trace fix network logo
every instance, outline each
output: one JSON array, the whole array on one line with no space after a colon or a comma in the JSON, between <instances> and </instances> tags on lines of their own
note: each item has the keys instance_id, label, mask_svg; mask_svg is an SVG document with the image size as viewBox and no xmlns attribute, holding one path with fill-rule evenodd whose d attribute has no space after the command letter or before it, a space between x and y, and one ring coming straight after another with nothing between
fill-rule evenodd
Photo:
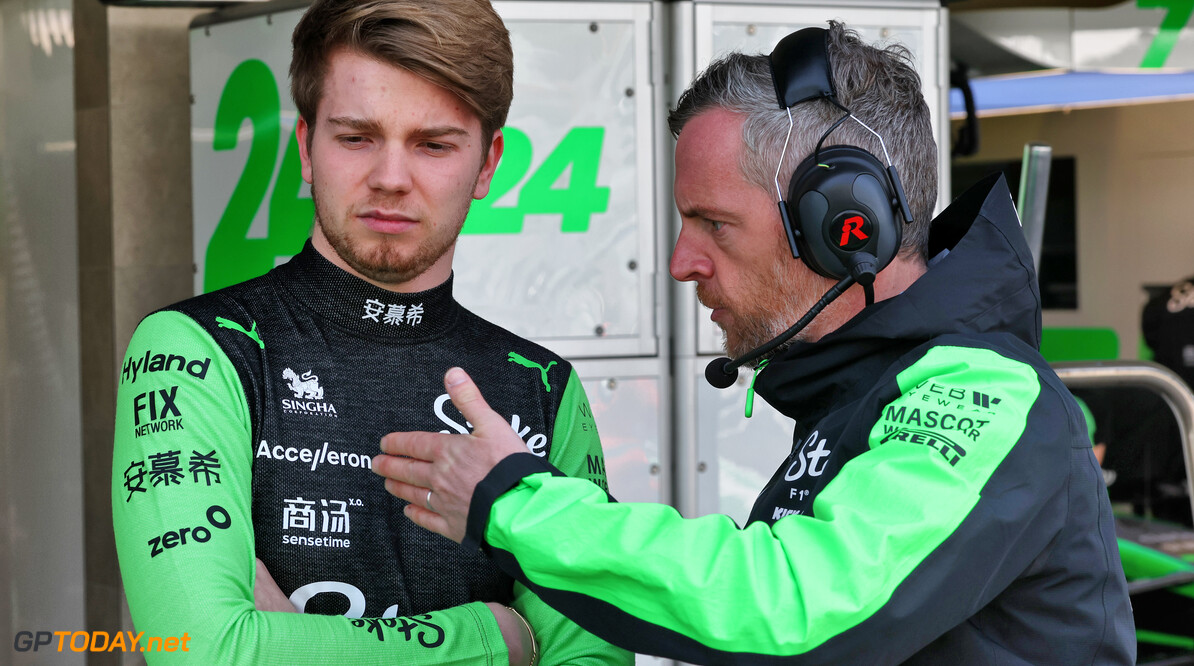
<instances>
[{"instance_id":1,"label":"fix network logo","mask_svg":"<svg viewBox=\"0 0 1194 666\"><path fill-rule=\"evenodd\" d=\"M292 369L288 367L283 370L282 376L295 399L284 398L282 402L284 412L292 414L304 414L308 415L338 417L337 412L333 404L324 401L324 388L320 385L319 377L309 370L300 375Z\"/></svg>"},{"instance_id":2,"label":"fix network logo","mask_svg":"<svg viewBox=\"0 0 1194 666\"><path fill-rule=\"evenodd\" d=\"M134 420L134 433L137 438L147 435L184 429L182 422L182 415L177 405L178 386L173 386L166 389L157 389L138 394L133 400Z\"/></svg>"}]
</instances>

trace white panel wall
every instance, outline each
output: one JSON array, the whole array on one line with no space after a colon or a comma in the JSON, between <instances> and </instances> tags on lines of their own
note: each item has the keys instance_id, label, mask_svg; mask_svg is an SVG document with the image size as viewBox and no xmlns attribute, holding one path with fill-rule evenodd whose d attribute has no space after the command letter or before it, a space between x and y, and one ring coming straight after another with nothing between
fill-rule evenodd
<instances>
[{"instance_id":1,"label":"white panel wall","mask_svg":"<svg viewBox=\"0 0 1194 666\"><path fill-rule=\"evenodd\" d=\"M73 30L70 0L0 0L0 371L0 579L0 663L47 663L46 653L18 652L13 647L16 632L76 630L84 627L84 606L79 334L74 123ZM81 654L54 655L54 663L84 663Z\"/></svg>"}]
</instances>

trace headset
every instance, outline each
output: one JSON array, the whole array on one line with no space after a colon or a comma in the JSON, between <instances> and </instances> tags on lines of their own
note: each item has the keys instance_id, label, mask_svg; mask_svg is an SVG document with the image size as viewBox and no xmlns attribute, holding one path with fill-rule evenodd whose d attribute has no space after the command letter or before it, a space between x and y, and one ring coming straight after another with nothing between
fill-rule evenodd
<instances>
[{"instance_id":1,"label":"headset","mask_svg":"<svg viewBox=\"0 0 1194 666\"><path fill-rule=\"evenodd\" d=\"M791 106L823 98L845 113L820 136L813 153L796 167L785 195L779 188L777 167L776 186L782 220L794 258L800 258L814 273L838 280L852 274L864 287L873 282L874 274L886 267L899 251L903 225L913 222L896 168L892 164L882 137L840 104L836 97L827 51L828 30L812 26L789 34L778 43L769 57L779 107L788 111L791 135ZM852 119L877 137L883 149L887 167L868 151L849 145L822 146L829 135L843 123Z\"/></svg>"},{"instance_id":2,"label":"headset","mask_svg":"<svg viewBox=\"0 0 1194 666\"><path fill-rule=\"evenodd\" d=\"M828 30L812 26L789 34L778 43L768 58L779 107L788 113L789 127L775 176L779 210L792 255L818 274L838 281L807 313L781 335L737 359L717 358L706 367L706 379L717 388L726 388L735 381L738 367L775 349L804 328L819 312L856 282L863 286L867 305L873 304L873 282L876 274L888 265L899 251L904 226L913 221L898 174L881 136L855 116L837 100L827 50ZM791 109L794 105L823 98L845 113L820 136L813 153L797 165L784 195L778 178L793 130ZM851 118L879 139L887 166L866 150L850 145L823 145L828 135Z\"/></svg>"}]
</instances>

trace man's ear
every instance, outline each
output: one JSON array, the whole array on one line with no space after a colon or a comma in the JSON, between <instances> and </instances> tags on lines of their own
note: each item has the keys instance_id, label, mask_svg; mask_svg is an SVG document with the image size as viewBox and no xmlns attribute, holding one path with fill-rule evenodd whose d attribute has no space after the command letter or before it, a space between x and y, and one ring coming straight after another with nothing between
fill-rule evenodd
<instances>
[{"instance_id":1,"label":"man's ear","mask_svg":"<svg viewBox=\"0 0 1194 666\"><path fill-rule=\"evenodd\" d=\"M305 119L300 114L296 123L295 130L300 156L302 178L310 185L313 181L313 171L310 156L309 140L311 131Z\"/></svg>"},{"instance_id":2,"label":"man's ear","mask_svg":"<svg viewBox=\"0 0 1194 666\"><path fill-rule=\"evenodd\" d=\"M492 179L504 150L504 137L502 132L499 128L494 133L478 176L473 194L474 199L483 199L488 193Z\"/></svg>"}]
</instances>

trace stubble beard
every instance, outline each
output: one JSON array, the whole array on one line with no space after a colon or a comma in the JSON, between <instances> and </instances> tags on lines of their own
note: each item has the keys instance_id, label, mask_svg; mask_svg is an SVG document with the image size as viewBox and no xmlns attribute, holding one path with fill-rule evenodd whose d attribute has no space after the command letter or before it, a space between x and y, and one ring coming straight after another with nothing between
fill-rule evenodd
<instances>
[{"instance_id":1,"label":"stubble beard","mask_svg":"<svg viewBox=\"0 0 1194 666\"><path fill-rule=\"evenodd\" d=\"M312 184L312 197L315 209L315 220L329 244L339 257L361 276L380 284L397 285L411 281L426 271L454 246L471 206L471 198L467 198L457 209L446 212L452 217L452 223L433 229L431 235L411 251L400 239L383 236L367 242L349 233L350 225L356 224L351 207L337 218L335 212L322 205L317 184ZM383 197L375 197L366 203L364 207L392 208ZM336 220L332 225L326 220Z\"/></svg>"},{"instance_id":2,"label":"stubble beard","mask_svg":"<svg viewBox=\"0 0 1194 666\"><path fill-rule=\"evenodd\" d=\"M742 303L727 303L723 296L697 286L697 296L702 303L719 305L730 310L732 316L730 324L720 326L725 334L725 351L735 359L776 338L804 315L820 296L816 291L818 286L812 280L801 279L794 259L786 252L776 252L766 272L752 275L744 281L745 296ZM746 364L747 367L754 367L760 362L777 354L795 342L805 338L805 333L801 332L772 351Z\"/></svg>"}]
</instances>

